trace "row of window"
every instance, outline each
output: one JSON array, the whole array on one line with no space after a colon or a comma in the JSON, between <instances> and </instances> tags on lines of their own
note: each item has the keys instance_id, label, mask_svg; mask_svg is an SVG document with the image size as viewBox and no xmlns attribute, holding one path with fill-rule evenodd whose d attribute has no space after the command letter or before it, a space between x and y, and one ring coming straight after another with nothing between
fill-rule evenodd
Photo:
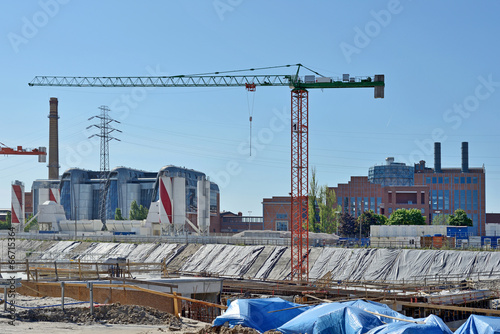
<instances>
[{"instance_id":1,"label":"row of window","mask_svg":"<svg viewBox=\"0 0 500 334\"><path fill-rule=\"evenodd\" d=\"M351 209L350 214L354 217L359 216L362 212L362 206L364 203L364 210L371 210L376 213L380 215L380 206L382 203L382 197L351 197L349 202L349 197L338 197L338 203L342 208L344 212L349 212L349 206Z\"/></svg>"},{"instance_id":2,"label":"row of window","mask_svg":"<svg viewBox=\"0 0 500 334\"><path fill-rule=\"evenodd\" d=\"M455 176L457 177L453 177L453 183L456 184L477 184L478 182L478 177L461 177ZM426 177L425 182L427 184L449 184L450 182L450 177Z\"/></svg>"},{"instance_id":3,"label":"row of window","mask_svg":"<svg viewBox=\"0 0 500 334\"><path fill-rule=\"evenodd\" d=\"M479 197L478 196L478 190L454 190L453 195L453 207L451 210L454 211L459 208L470 211L471 210L478 210ZM450 210L450 195L450 190L432 190L430 193L430 204L433 210Z\"/></svg>"}]
</instances>

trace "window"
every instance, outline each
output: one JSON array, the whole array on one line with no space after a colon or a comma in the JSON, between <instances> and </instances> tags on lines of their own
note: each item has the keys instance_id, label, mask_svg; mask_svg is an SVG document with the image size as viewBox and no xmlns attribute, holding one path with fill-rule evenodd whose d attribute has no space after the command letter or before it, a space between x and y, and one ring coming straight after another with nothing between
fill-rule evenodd
<instances>
[{"instance_id":1,"label":"window","mask_svg":"<svg viewBox=\"0 0 500 334\"><path fill-rule=\"evenodd\" d=\"M473 177L472 182L473 180L473 184L477 184L478 182L478 178L477 177Z\"/></svg>"},{"instance_id":2,"label":"window","mask_svg":"<svg viewBox=\"0 0 500 334\"><path fill-rule=\"evenodd\" d=\"M459 183L459 177L454 177L454 183L457 184Z\"/></svg>"},{"instance_id":3,"label":"window","mask_svg":"<svg viewBox=\"0 0 500 334\"><path fill-rule=\"evenodd\" d=\"M356 210L356 206L355 206L356 204L355 197L351 197L351 215L354 216L355 216Z\"/></svg>"},{"instance_id":4,"label":"window","mask_svg":"<svg viewBox=\"0 0 500 334\"><path fill-rule=\"evenodd\" d=\"M376 206L377 214L378 214L382 213L380 211L380 206L382 202L382 198L381 197L377 197L377 202Z\"/></svg>"},{"instance_id":5,"label":"window","mask_svg":"<svg viewBox=\"0 0 500 334\"><path fill-rule=\"evenodd\" d=\"M441 210L442 210L444 206L443 205L443 190L439 190L438 193L438 209Z\"/></svg>"},{"instance_id":6,"label":"window","mask_svg":"<svg viewBox=\"0 0 500 334\"><path fill-rule=\"evenodd\" d=\"M450 209L450 205L449 190L445 190L444 193L444 210L448 210Z\"/></svg>"},{"instance_id":7,"label":"window","mask_svg":"<svg viewBox=\"0 0 500 334\"><path fill-rule=\"evenodd\" d=\"M285 219L287 218L287 214L285 213L286 214L280 213L279 212L276 216L277 219Z\"/></svg>"},{"instance_id":8,"label":"window","mask_svg":"<svg viewBox=\"0 0 500 334\"><path fill-rule=\"evenodd\" d=\"M361 214L362 210L362 198L360 197L357 198L358 209L356 213L356 216L359 216Z\"/></svg>"},{"instance_id":9,"label":"window","mask_svg":"<svg viewBox=\"0 0 500 334\"><path fill-rule=\"evenodd\" d=\"M471 190L467 190L467 210L472 210L472 194Z\"/></svg>"},{"instance_id":10,"label":"window","mask_svg":"<svg viewBox=\"0 0 500 334\"><path fill-rule=\"evenodd\" d=\"M467 184L470 184L471 182L471 177L467 177Z\"/></svg>"},{"instance_id":11,"label":"window","mask_svg":"<svg viewBox=\"0 0 500 334\"><path fill-rule=\"evenodd\" d=\"M288 231L288 221L276 221L276 231Z\"/></svg>"},{"instance_id":12,"label":"window","mask_svg":"<svg viewBox=\"0 0 500 334\"><path fill-rule=\"evenodd\" d=\"M460 177L460 183L465 184L465 177Z\"/></svg>"},{"instance_id":13,"label":"window","mask_svg":"<svg viewBox=\"0 0 500 334\"><path fill-rule=\"evenodd\" d=\"M437 178L436 177L432 177L432 183L435 184L437 183Z\"/></svg>"},{"instance_id":14,"label":"window","mask_svg":"<svg viewBox=\"0 0 500 334\"><path fill-rule=\"evenodd\" d=\"M364 197L364 209L365 211L369 210L369 206L368 197Z\"/></svg>"},{"instance_id":15,"label":"window","mask_svg":"<svg viewBox=\"0 0 500 334\"><path fill-rule=\"evenodd\" d=\"M376 212L375 198L374 197L370 197L370 209L374 212Z\"/></svg>"},{"instance_id":16,"label":"window","mask_svg":"<svg viewBox=\"0 0 500 334\"><path fill-rule=\"evenodd\" d=\"M456 210L460 208L459 203L459 190L455 190L454 193L454 205L453 210Z\"/></svg>"},{"instance_id":17,"label":"window","mask_svg":"<svg viewBox=\"0 0 500 334\"><path fill-rule=\"evenodd\" d=\"M424 214L425 214L425 209L423 208L421 208L421 213Z\"/></svg>"},{"instance_id":18,"label":"window","mask_svg":"<svg viewBox=\"0 0 500 334\"><path fill-rule=\"evenodd\" d=\"M433 210L437 210L438 201L437 198L437 190L432 190L432 206Z\"/></svg>"},{"instance_id":19,"label":"window","mask_svg":"<svg viewBox=\"0 0 500 334\"><path fill-rule=\"evenodd\" d=\"M443 183L443 178L441 177L438 178L438 183L441 184Z\"/></svg>"},{"instance_id":20,"label":"window","mask_svg":"<svg viewBox=\"0 0 500 334\"><path fill-rule=\"evenodd\" d=\"M465 190L461 190L460 193L460 208L465 210L466 206L465 205Z\"/></svg>"},{"instance_id":21,"label":"window","mask_svg":"<svg viewBox=\"0 0 500 334\"><path fill-rule=\"evenodd\" d=\"M426 177L426 184L430 184L431 182L431 177Z\"/></svg>"},{"instance_id":22,"label":"window","mask_svg":"<svg viewBox=\"0 0 500 334\"><path fill-rule=\"evenodd\" d=\"M478 192L477 190L473 190L473 210L478 210Z\"/></svg>"},{"instance_id":23,"label":"window","mask_svg":"<svg viewBox=\"0 0 500 334\"><path fill-rule=\"evenodd\" d=\"M444 182L445 184L449 184L449 177L444 177Z\"/></svg>"},{"instance_id":24,"label":"window","mask_svg":"<svg viewBox=\"0 0 500 334\"><path fill-rule=\"evenodd\" d=\"M393 209L391 208L393 207L389 207L388 209L388 213L391 214L392 214Z\"/></svg>"}]
</instances>

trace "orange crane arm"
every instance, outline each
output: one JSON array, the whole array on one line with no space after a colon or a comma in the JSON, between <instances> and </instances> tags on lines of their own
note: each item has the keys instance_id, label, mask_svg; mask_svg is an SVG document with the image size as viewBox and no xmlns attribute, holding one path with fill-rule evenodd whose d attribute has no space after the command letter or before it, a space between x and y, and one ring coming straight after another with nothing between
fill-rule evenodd
<instances>
[{"instance_id":1,"label":"orange crane arm","mask_svg":"<svg viewBox=\"0 0 500 334\"><path fill-rule=\"evenodd\" d=\"M22 146L17 146L17 148L16 149L8 147L0 147L0 154L7 155L38 155L38 156L47 154L45 148L40 147L39 149L23 149Z\"/></svg>"}]
</instances>

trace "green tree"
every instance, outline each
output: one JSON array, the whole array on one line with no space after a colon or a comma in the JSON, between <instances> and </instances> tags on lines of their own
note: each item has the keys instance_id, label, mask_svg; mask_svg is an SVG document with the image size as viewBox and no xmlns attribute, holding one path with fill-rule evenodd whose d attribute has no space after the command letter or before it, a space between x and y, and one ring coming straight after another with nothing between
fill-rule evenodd
<instances>
[{"instance_id":1,"label":"green tree","mask_svg":"<svg viewBox=\"0 0 500 334\"><path fill-rule=\"evenodd\" d=\"M318 183L316 177L316 168L312 166L311 174L311 178L309 186L308 204L309 226L309 232L319 232L320 228L319 223L319 209L318 204L319 188Z\"/></svg>"},{"instance_id":2,"label":"green tree","mask_svg":"<svg viewBox=\"0 0 500 334\"><path fill-rule=\"evenodd\" d=\"M309 231L313 232L332 233L336 232L338 216L337 213L341 211L341 207L337 205L337 200L335 191L326 185L322 186L318 186L316 175L316 169L314 166L311 172L312 176L310 182L308 207L309 217Z\"/></svg>"},{"instance_id":3,"label":"green tree","mask_svg":"<svg viewBox=\"0 0 500 334\"><path fill-rule=\"evenodd\" d=\"M122 215L121 209L120 208L116 208L115 213L115 220L125 220Z\"/></svg>"},{"instance_id":4,"label":"green tree","mask_svg":"<svg viewBox=\"0 0 500 334\"><path fill-rule=\"evenodd\" d=\"M369 210L364 212L358 217L357 222L357 228L356 235L359 236L359 229L361 226L361 231L362 237L368 237L370 233L370 226L373 225L385 225L387 221L387 219L385 216L374 213L372 210Z\"/></svg>"},{"instance_id":5,"label":"green tree","mask_svg":"<svg viewBox=\"0 0 500 334\"><path fill-rule=\"evenodd\" d=\"M439 215L435 215L432 220L432 225L449 225L449 219L450 215L446 214L437 214Z\"/></svg>"},{"instance_id":6,"label":"green tree","mask_svg":"<svg viewBox=\"0 0 500 334\"><path fill-rule=\"evenodd\" d=\"M449 216L449 225L454 226L473 226L473 223L471 219L467 216L466 212L462 209L457 209L453 214Z\"/></svg>"},{"instance_id":7,"label":"green tree","mask_svg":"<svg viewBox=\"0 0 500 334\"><path fill-rule=\"evenodd\" d=\"M356 219L348 213L344 212L340 217L339 225L338 227L339 235L345 237L355 237L358 230L357 226L358 226Z\"/></svg>"},{"instance_id":8,"label":"green tree","mask_svg":"<svg viewBox=\"0 0 500 334\"><path fill-rule=\"evenodd\" d=\"M133 201L132 201L130 210L129 215L129 219L132 220L142 220L147 218L147 216L148 210L141 205L139 206L135 200Z\"/></svg>"},{"instance_id":9,"label":"green tree","mask_svg":"<svg viewBox=\"0 0 500 334\"><path fill-rule=\"evenodd\" d=\"M6 219L5 221L0 221L0 230L5 229L10 229L11 227L11 213L9 212L7 212Z\"/></svg>"},{"instance_id":10,"label":"green tree","mask_svg":"<svg viewBox=\"0 0 500 334\"><path fill-rule=\"evenodd\" d=\"M392 213L387 222L388 225L425 225L425 219L421 214L420 210L416 209L399 209Z\"/></svg>"},{"instance_id":11,"label":"green tree","mask_svg":"<svg viewBox=\"0 0 500 334\"><path fill-rule=\"evenodd\" d=\"M341 206L337 204L337 200L335 190L325 185L321 188L320 195L320 200L318 204L319 208L320 224L320 232L332 234L336 231L338 224L338 213L341 212Z\"/></svg>"}]
</instances>

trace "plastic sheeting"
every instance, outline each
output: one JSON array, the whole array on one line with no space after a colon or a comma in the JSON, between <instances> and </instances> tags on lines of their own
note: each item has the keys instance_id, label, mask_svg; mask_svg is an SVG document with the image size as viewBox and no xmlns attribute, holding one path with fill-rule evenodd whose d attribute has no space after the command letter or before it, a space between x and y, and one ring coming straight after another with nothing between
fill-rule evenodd
<instances>
[{"instance_id":1,"label":"plastic sheeting","mask_svg":"<svg viewBox=\"0 0 500 334\"><path fill-rule=\"evenodd\" d=\"M440 318L434 315L431 315L426 318L420 319L415 319L415 321L424 322L424 323L395 322L384 325L371 330L366 334L451 334L453 333L444 323Z\"/></svg>"},{"instance_id":2,"label":"plastic sheeting","mask_svg":"<svg viewBox=\"0 0 500 334\"><path fill-rule=\"evenodd\" d=\"M204 245L190 258L189 262L187 262L182 266L181 271L188 272L205 272L216 273L220 275L241 277L244 276L264 248L264 246L246 246L224 245Z\"/></svg>"},{"instance_id":3,"label":"plastic sheeting","mask_svg":"<svg viewBox=\"0 0 500 334\"><path fill-rule=\"evenodd\" d=\"M393 310L387 305L371 301L359 300L344 302L341 304L359 308L363 310L377 313L393 317L400 319L412 320L414 318L408 317ZM397 322L398 320L386 317L375 315L383 322L388 323Z\"/></svg>"},{"instance_id":4,"label":"plastic sheeting","mask_svg":"<svg viewBox=\"0 0 500 334\"><path fill-rule=\"evenodd\" d=\"M374 315L359 308L340 303L325 303L314 307L306 311L292 319L278 328L278 330L286 334L299 333L307 333L311 334L320 333L334 333L357 334L365 333L372 329L383 325L382 321Z\"/></svg>"},{"instance_id":5,"label":"plastic sheeting","mask_svg":"<svg viewBox=\"0 0 500 334\"><path fill-rule=\"evenodd\" d=\"M231 328L237 325L253 328L262 333L269 330L277 328L293 318L299 315L310 308L307 306L286 301L280 298L270 298L268 299L240 299L233 301L223 315L217 317L213 322L213 326L221 326L227 323ZM276 311L281 310L278 312L268 313L271 311ZM303 306L305 307L294 308L298 306Z\"/></svg>"},{"instance_id":6,"label":"plastic sheeting","mask_svg":"<svg viewBox=\"0 0 500 334\"><path fill-rule=\"evenodd\" d=\"M471 315L466 322L455 331L455 334L500 334L500 318L496 317L485 316L475 315Z\"/></svg>"}]
</instances>

